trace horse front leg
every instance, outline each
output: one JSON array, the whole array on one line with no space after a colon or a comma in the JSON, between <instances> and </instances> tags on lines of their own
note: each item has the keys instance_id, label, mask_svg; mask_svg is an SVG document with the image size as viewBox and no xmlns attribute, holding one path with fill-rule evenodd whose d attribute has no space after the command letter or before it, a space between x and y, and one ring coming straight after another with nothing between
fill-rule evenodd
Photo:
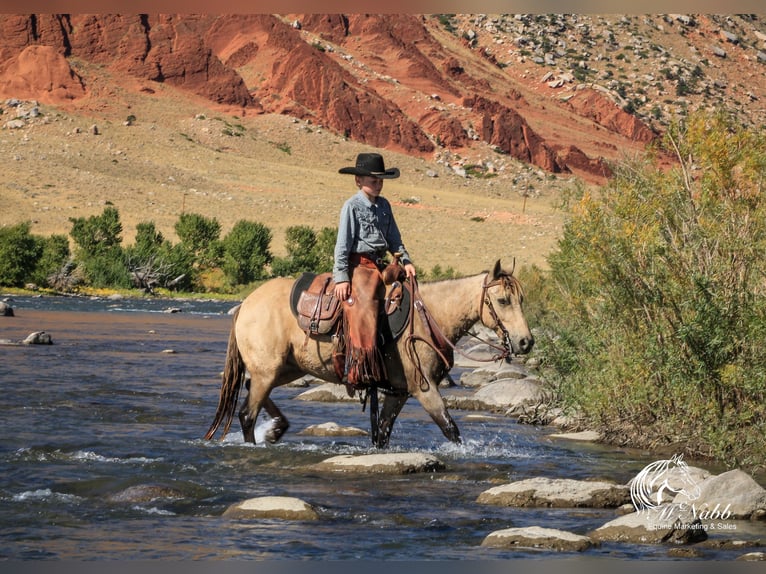
<instances>
[{"instance_id":1,"label":"horse front leg","mask_svg":"<svg viewBox=\"0 0 766 574\"><path fill-rule=\"evenodd\" d=\"M432 384L428 384L425 391L417 384L412 394L420 403L433 420L439 427L446 438L454 443L462 443L459 430L456 424L452 418L436 385Z\"/></svg>"},{"instance_id":2,"label":"horse front leg","mask_svg":"<svg viewBox=\"0 0 766 574\"><path fill-rule=\"evenodd\" d=\"M387 448L394 424L397 418L408 398L408 394L405 393L401 394L386 394L384 398L383 405L380 412L376 446L378 448Z\"/></svg>"}]
</instances>

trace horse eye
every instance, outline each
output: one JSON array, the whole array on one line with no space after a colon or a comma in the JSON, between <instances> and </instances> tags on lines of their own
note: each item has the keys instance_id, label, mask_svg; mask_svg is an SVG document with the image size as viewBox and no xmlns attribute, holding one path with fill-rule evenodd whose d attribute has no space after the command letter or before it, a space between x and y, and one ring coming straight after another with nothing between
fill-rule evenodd
<instances>
[{"instance_id":1,"label":"horse eye","mask_svg":"<svg viewBox=\"0 0 766 574\"><path fill-rule=\"evenodd\" d=\"M509 304L509 300L508 299L504 297L501 297L497 299L498 304L502 305L506 305Z\"/></svg>"}]
</instances>

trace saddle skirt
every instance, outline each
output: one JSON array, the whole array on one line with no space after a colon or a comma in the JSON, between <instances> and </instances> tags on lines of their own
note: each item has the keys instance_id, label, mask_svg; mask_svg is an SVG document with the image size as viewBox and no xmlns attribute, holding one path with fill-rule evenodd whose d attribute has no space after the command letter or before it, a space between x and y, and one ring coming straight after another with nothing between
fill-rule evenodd
<instances>
[{"instance_id":1,"label":"saddle skirt","mask_svg":"<svg viewBox=\"0 0 766 574\"><path fill-rule=\"evenodd\" d=\"M336 332L342 317L343 307L333 292L335 283L330 272L319 274L305 272L294 282L290 296L290 308L300 327L309 337L325 335ZM381 339L385 343L397 340L405 330L409 320L411 293L408 285L395 280L392 284L386 286L386 295L379 312L378 328Z\"/></svg>"}]
</instances>

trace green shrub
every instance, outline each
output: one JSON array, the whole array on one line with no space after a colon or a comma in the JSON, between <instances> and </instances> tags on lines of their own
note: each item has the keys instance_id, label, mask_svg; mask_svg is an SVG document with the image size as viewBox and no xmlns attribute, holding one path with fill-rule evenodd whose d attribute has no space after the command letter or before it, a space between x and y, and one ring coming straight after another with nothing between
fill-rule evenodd
<instances>
[{"instance_id":1,"label":"green shrub","mask_svg":"<svg viewBox=\"0 0 766 574\"><path fill-rule=\"evenodd\" d=\"M70 234L76 245L75 257L87 283L94 287L129 287L131 283L125 260L125 255L121 245L122 225L120 221L118 210L112 206L107 206L101 215L69 219L72 224Z\"/></svg>"},{"instance_id":2,"label":"green shrub","mask_svg":"<svg viewBox=\"0 0 766 574\"><path fill-rule=\"evenodd\" d=\"M271 261L273 257L270 251L270 244L272 237L271 231L265 226L259 223L245 220L241 220L236 223L223 241L223 263L222 268L229 282L233 285L246 284L265 277L266 273L265 268Z\"/></svg>"},{"instance_id":3,"label":"green shrub","mask_svg":"<svg viewBox=\"0 0 766 574\"><path fill-rule=\"evenodd\" d=\"M31 225L29 221L12 226L0 228L0 285L19 287L23 286L25 281L31 278L38 260L42 252L41 246L30 233Z\"/></svg>"},{"instance_id":4,"label":"green shrub","mask_svg":"<svg viewBox=\"0 0 766 574\"><path fill-rule=\"evenodd\" d=\"M194 261L196 269L203 269L215 267L220 263L222 252L220 241L221 224L214 218L210 218L194 213L183 213L179 217L174 227L183 247Z\"/></svg>"},{"instance_id":5,"label":"green shrub","mask_svg":"<svg viewBox=\"0 0 766 574\"><path fill-rule=\"evenodd\" d=\"M285 245L288 255L284 258L275 258L272 267L273 274L277 276L290 276L301 272L308 271L319 273L332 270L334 249L338 230L325 227L317 234L310 226L301 225L288 227L286 230Z\"/></svg>"},{"instance_id":6,"label":"green shrub","mask_svg":"<svg viewBox=\"0 0 766 574\"><path fill-rule=\"evenodd\" d=\"M37 241L40 248L40 257L31 276L32 282L39 285L49 285L49 277L59 272L64 265L70 260L70 251L68 238L64 235L52 235L46 238L38 236Z\"/></svg>"},{"instance_id":7,"label":"green shrub","mask_svg":"<svg viewBox=\"0 0 766 574\"><path fill-rule=\"evenodd\" d=\"M645 161L616 166L614 179L597 194L582 190L572 206L558 248L549 258L553 294L543 330L548 333L548 377L557 382L563 403L576 408L613 440L643 447L672 445L693 454L712 456L729 465L763 466L766 459L766 348L763 344L766 327L766 196L761 192L766 174L766 137L741 127L724 115L695 114L670 129L663 145L680 160L677 168L664 172L653 154Z\"/></svg>"}]
</instances>

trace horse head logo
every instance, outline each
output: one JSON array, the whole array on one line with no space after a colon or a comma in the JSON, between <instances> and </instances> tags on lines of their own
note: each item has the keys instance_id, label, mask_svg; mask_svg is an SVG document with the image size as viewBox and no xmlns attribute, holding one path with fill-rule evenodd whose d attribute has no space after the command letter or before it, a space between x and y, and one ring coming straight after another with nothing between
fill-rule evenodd
<instances>
[{"instance_id":1,"label":"horse head logo","mask_svg":"<svg viewBox=\"0 0 766 574\"><path fill-rule=\"evenodd\" d=\"M671 459L655 461L642 469L630 483L630 490L632 502L637 511L656 508L664 503L666 496L679 494L683 494L690 502L699 498L701 492L699 486L690 473L688 466L682 459L682 455L674 455Z\"/></svg>"}]
</instances>

